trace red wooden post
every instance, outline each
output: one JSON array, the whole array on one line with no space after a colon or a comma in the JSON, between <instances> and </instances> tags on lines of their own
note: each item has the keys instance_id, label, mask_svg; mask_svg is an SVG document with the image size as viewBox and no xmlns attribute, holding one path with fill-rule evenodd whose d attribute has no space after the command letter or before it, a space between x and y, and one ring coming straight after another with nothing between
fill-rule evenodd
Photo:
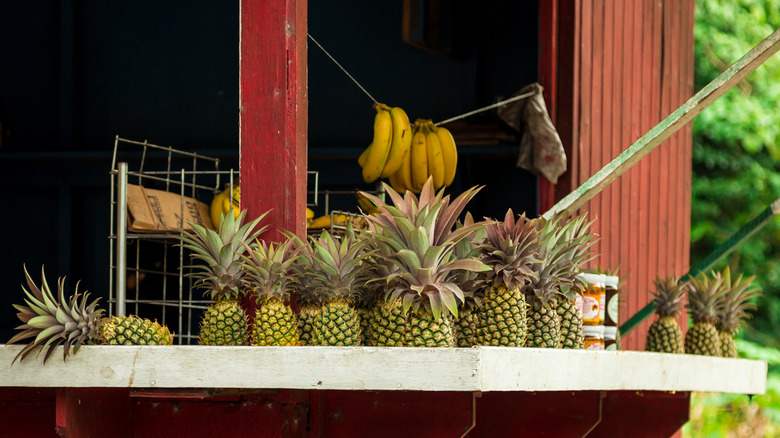
<instances>
[{"instance_id":1,"label":"red wooden post","mask_svg":"<svg viewBox=\"0 0 780 438\"><path fill-rule=\"evenodd\" d=\"M558 0L539 2L540 26L540 55L539 68L540 82L545 91L545 103L554 125L557 123L557 113L556 108L558 37ZM543 213L555 204L555 185L540 175L538 179L539 193L539 213Z\"/></svg>"},{"instance_id":2,"label":"red wooden post","mask_svg":"<svg viewBox=\"0 0 780 438\"><path fill-rule=\"evenodd\" d=\"M271 210L265 220L271 227L262 238L279 241L283 239L278 230L288 230L304 238L305 232L308 110L307 79L307 0L241 0L240 19L240 176L242 207L248 210L249 219ZM243 302L251 319L255 312L255 301L248 297Z\"/></svg>"},{"instance_id":3,"label":"red wooden post","mask_svg":"<svg viewBox=\"0 0 780 438\"><path fill-rule=\"evenodd\" d=\"M240 28L240 168L242 207L248 209L248 217L253 218L271 209L266 221L273 229L263 237L275 240L281 240L277 230L289 230L301 236L305 234L307 147L307 6L307 0L241 0Z\"/></svg>"}]
</instances>

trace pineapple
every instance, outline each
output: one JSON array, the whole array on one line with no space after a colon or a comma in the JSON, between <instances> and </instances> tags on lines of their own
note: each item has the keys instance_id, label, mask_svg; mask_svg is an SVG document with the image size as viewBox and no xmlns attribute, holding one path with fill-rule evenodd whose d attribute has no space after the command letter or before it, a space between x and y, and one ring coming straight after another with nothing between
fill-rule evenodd
<instances>
[{"instance_id":1,"label":"pineapple","mask_svg":"<svg viewBox=\"0 0 780 438\"><path fill-rule=\"evenodd\" d=\"M338 243L326 230L318 238L311 240L316 269L312 273L311 281L315 284L317 292L322 298L323 303L314 327L321 345L340 346L356 346L361 344L361 332L360 319L354 306L358 292L357 284L365 280L365 266L362 262L362 258L365 242L358 238L349 224L345 234Z\"/></svg>"},{"instance_id":2,"label":"pineapple","mask_svg":"<svg viewBox=\"0 0 780 438\"><path fill-rule=\"evenodd\" d=\"M362 193L377 206L379 211L366 217L371 231L368 236L379 249L378 254L392 267L386 281L388 287L385 301L379 308L380 324L385 310L391 315L399 313L408 314L406 321L407 326L404 338L405 345L431 347L454 346L455 342L450 315L458 316L458 302L463 302L465 296L459 285L453 281L458 270L481 271L490 269L475 258L459 259L454 255L454 246L461 240L471 235L481 224L465 226L453 231L455 222L467 203L480 188L469 189L450 203L450 196L444 196L444 190L436 194L430 177L425 184L418 198L408 190L403 197L385 184L385 188L395 206L388 205L373 195ZM377 327L377 336L383 336L382 330ZM393 327L387 327L394 333Z\"/></svg>"},{"instance_id":3,"label":"pineapple","mask_svg":"<svg viewBox=\"0 0 780 438\"><path fill-rule=\"evenodd\" d=\"M591 224L583 216L572 220L563 225L559 251L563 254L562 260L566 269L558 273L558 287L562 293L557 302L556 311L560 321L560 341L559 348L574 349L584 349L584 342L583 325L581 309L576 305L576 297L586 286L579 275L584 264L592 258L593 254L589 248L594 242L594 235L588 232Z\"/></svg>"},{"instance_id":4,"label":"pineapple","mask_svg":"<svg viewBox=\"0 0 780 438\"><path fill-rule=\"evenodd\" d=\"M311 245L307 243L300 242L301 246L300 256L292 266L293 271L298 279L298 302L299 307L297 323L299 335L299 345L319 345L319 341L316 336L314 325L319 316L322 303L316 291L316 287L314 283L311 279L315 264L314 255ZM294 234L287 237L294 238Z\"/></svg>"},{"instance_id":5,"label":"pineapple","mask_svg":"<svg viewBox=\"0 0 780 438\"><path fill-rule=\"evenodd\" d=\"M750 316L747 311L756 307L755 303L749 301L760 295L759 289L751 286L755 277L751 276L743 279L742 273L732 281L728 265L722 272L724 293L722 300L722 305L718 314L717 326L719 338L721 342L721 356L728 358L737 358L737 351L735 337L736 331L742 323L744 319Z\"/></svg>"},{"instance_id":6,"label":"pineapple","mask_svg":"<svg viewBox=\"0 0 780 438\"><path fill-rule=\"evenodd\" d=\"M202 318L200 326L199 345L246 345L248 340L247 317L240 301L244 293L241 283L243 272L240 262L241 257L247 248L247 243L255 239L266 227L254 230L265 214L260 216L248 224L244 224L246 209L236 216L232 214L226 215L220 223L218 232L198 225L191 223L192 231L182 235L183 246L193 252L192 257L201 260L205 264L192 267L200 269L188 275L197 278L195 286L205 289L215 303L208 307Z\"/></svg>"},{"instance_id":7,"label":"pineapple","mask_svg":"<svg viewBox=\"0 0 780 438\"><path fill-rule=\"evenodd\" d=\"M647 333L646 346L647 351L682 354L684 350L682 332L676 320L681 311L681 304L687 287L687 283L679 283L677 277L671 276L665 279L657 278L655 282L656 289L654 302L658 319L652 323Z\"/></svg>"},{"instance_id":8,"label":"pineapple","mask_svg":"<svg viewBox=\"0 0 780 438\"><path fill-rule=\"evenodd\" d=\"M246 254L242 256L242 263L246 272L243 281L253 292L258 304L258 308L256 312L251 343L257 346L294 346L299 345L299 334L297 324L297 318L289 303L290 294L298 279L291 267L300 256L300 246L296 244L298 239L288 238L284 243L278 244L271 242L260 241Z\"/></svg>"},{"instance_id":9,"label":"pineapple","mask_svg":"<svg viewBox=\"0 0 780 438\"><path fill-rule=\"evenodd\" d=\"M580 220L568 222L561 227L559 217L541 223L539 234L539 256L541 263L534 266L534 275L531 282L525 286L524 291L528 303L527 326L528 333L525 344L526 347L546 348L557 348L562 345L562 329L561 318L558 313L557 308L560 301L573 299L567 293L571 293L578 270L571 251L576 251L575 242L567 239L571 234L569 227L577 226ZM575 341L575 346L579 345L579 341ZM575 332L575 337L580 334Z\"/></svg>"},{"instance_id":10,"label":"pineapple","mask_svg":"<svg viewBox=\"0 0 780 438\"><path fill-rule=\"evenodd\" d=\"M104 310L98 308L98 299L89 303L89 293L78 293L78 283L74 294L69 299L65 298L64 277L58 279L58 297L54 296L46 281L43 266L41 274L42 279L40 287L36 286L24 266L25 277L29 290L23 288L27 305L13 305L18 311L17 316L24 323L15 329L22 331L10 339L9 344L29 338L35 339L23 348L14 359L12 365L17 359L22 360L32 352L37 350L39 355L45 349L44 364L57 346L63 345L63 361L73 350L75 355L81 345L96 344L123 345L173 345L173 336L167 327L151 321L134 316L115 316L107 318L102 317Z\"/></svg>"},{"instance_id":11,"label":"pineapple","mask_svg":"<svg viewBox=\"0 0 780 438\"><path fill-rule=\"evenodd\" d=\"M458 271L454 281L459 284L464 294L464 302L459 306L458 316L454 318L457 347L472 347L478 345L479 312L481 305L484 288L484 277L475 272L467 271ZM479 257L479 251L478 243L484 241L484 229L480 229L474 236L461 240L455 247L455 256L459 259ZM467 213L463 224L458 223L456 227L469 226L475 222L469 212Z\"/></svg>"},{"instance_id":12,"label":"pineapple","mask_svg":"<svg viewBox=\"0 0 780 438\"><path fill-rule=\"evenodd\" d=\"M686 332L684 343L685 353L690 354L717 356L721 355L721 343L716 326L718 320L719 304L726 291L723 287L723 279L720 273L713 272L711 278L702 273L699 277L692 278L689 282L687 307L694 324Z\"/></svg>"},{"instance_id":13,"label":"pineapple","mask_svg":"<svg viewBox=\"0 0 780 438\"><path fill-rule=\"evenodd\" d=\"M493 221L486 223L484 241L479 246L482 261L491 269L483 273L486 286L482 298L478 331L479 342L484 345L522 347L526 338L526 303L521 289L535 277L532 267L540 261L536 257L539 247L534 221L526 219L524 214L517 219L510 208L506 213L503 221Z\"/></svg>"}]
</instances>

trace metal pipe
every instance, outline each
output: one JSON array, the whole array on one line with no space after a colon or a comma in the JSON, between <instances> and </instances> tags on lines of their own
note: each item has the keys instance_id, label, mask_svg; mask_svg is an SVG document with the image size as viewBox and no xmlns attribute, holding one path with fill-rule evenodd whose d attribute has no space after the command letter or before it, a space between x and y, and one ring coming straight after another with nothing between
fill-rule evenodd
<instances>
[{"instance_id":1,"label":"metal pipe","mask_svg":"<svg viewBox=\"0 0 780 438\"><path fill-rule=\"evenodd\" d=\"M121 316L126 315L126 265L127 261L126 256L127 220L127 162L122 162L118 164L119 172L118 185L117 230L117 239L116 246L117 250L116 279L116 315Z\"/></svg>"}]
</instances>

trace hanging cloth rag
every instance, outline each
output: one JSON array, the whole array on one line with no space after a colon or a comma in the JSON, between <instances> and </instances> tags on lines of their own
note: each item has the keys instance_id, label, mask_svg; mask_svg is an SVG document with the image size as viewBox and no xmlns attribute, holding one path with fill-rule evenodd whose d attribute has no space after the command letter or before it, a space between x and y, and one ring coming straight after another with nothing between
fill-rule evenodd
<instances>
[{"instance_id":1,"label":"hanging cloth rag","mask_svg":"<svg viewBox=\"0 0 780 438\"><path fill-rule=\"evenodd\" d=\"M533 83L524 87L516 93L515 96L535 91L537 92L528 98L519 100L500 107L498 111L498 116L511 127L519 132L524 125L524 128L519 147L517 166L536 174L541 174L554 185L567 168L567 161L561 140L548 114L543 95L543 87L538 83Z\"/></svg>"}]
</instances>

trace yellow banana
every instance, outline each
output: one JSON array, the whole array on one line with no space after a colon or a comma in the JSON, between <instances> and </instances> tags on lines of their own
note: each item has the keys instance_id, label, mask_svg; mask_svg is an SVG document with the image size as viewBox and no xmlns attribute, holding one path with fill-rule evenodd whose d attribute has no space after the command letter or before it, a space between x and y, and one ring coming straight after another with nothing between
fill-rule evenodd
<instances>
[{"instance_id":1,"label":"yellow banana","mask_svg":"<svg viewBox=\"0 0 780 438\"><path fill-rule=\"evenodd\" d=\"M437 190L443 186L445 170L442 149L437 135L433 130L433 125L429 124L426 128L426 139L428 166L428 174L433 177L434 188Z\"/></svg>"},{"instance_id":2,"label":"yellow banana","mask_svg":"<svg viewBox=\"0 0 780 438\"><path fill-rule=\"evenodd\" d=\"M310 221L307 226L309 228L323 228L330 227L331 223L331 215L324 215L316 218L314 218Z\"/></svg>"},{"instance_id":3,"label":"yellow banana","mask_svg":"<svg viewBox=\"0 0 780 438\"><path fill-rule=\"evenodd\" d=\"M379 212L379 210L369 199L364 196L359 193L361 192L356 191L355 194L359 208L365 214L373 214Z\"/></svg>"},{"instance_id":4,"label":"yellow banana","mask_svg":"<svg viewBox=\"0 0 780 438\"><path fill-rule=\"evenodd\" d=\"M369 145L360 155L358 159L358 162L361 168L365 166L367 159L369 151L370 151L371 145Z\"/></svg>"},{"instance_id":5,"label":"yellow banana","mask_svg":"<svg viewBox=\"0 0 780 438\"><path fill-rule=\"evenodd\" d=\"M306 217L307 221L311 220L313 219L315 214L314 211L307 207L306 210Z\"/></svg>"},{"instance_id":6,"label":"yellow banana","mask_svg":"<svg viewBox=\"0 0 780 438\"><path fill-rule=\"evenodd\" d=\"M385 109L390 111L393 127L393 131L390 151L380 177L384 178L388 177L397 172L402 164L404 154L410 147L412 139L412 131L408 116L401 107L396 107L390 108L385 105Z\"/></svg>"},{"instance_id":7,"label":"yellow banana","mask_svg":"<svg viewBox=\"0 0 780 438\"><path fill-rule=\"evenodd\" d=\"M402 188L404 192L398 192L402 194L407 190L413 190L411 163L411 148L404 154L403 162L397 173L397 176L399 184Z\"/></svg>"},{"instance_id":8,"label":"yellow banana","mask_svg":"<svg viewBox=\"0 0 780 438\"><path fill-rule=\"evenodd\" d=\"M415 123L416 126L411 147L411 158L410 156L412 183L412 192L419 193L422 189L428 177L428 163L427 156L426 135L424 129L424 120L418 119Z\"/></svg>"},{"instance_id":9,"label":"yellow banana","mask_svg":"<svg viewBox=\"0 0 780 438\"><path fill-rule=\"evenodd\" d=\"M399 180L399 172L396 172L389 176L389 183L393 190L397 192L402 194L405 193L405 189L401 184Z\"/></svg>"},{"instance_id":10,"label":"yellow banana","mask_svg":"<svg viewBox=\"0 0 780 438\"><path fill-rule=\"evenodd\" d=\"M228 194L229 188L223 191L215 196L210 205L210 217L213 225L215 229L219 229L220 221L220 216L222 212L223 204L223 199L227 198Z\"/></svg>"},{"instance_id":11,"label":"yellow banana","mask_svg":"<svg viewBox=\"0 0 780 438\"><path fill-rule=\"evenodd\" d=\"M458 160L456 144L450 131L442 127L436 127L435 131L439 139L444 160L444 185L449 187L452 183L457 169L457 162Z\"/></svg>"},{"instance_id":12,"label":"yellow banana","mask_svg":"<svg viewBox=\"0 0 780 438\"><path fill-rule=\"evenodd\" d=\"M374 123L374 137L364 166L362 170L362 175L365 182L369 183L373 182L379 178L386 162L390 149L393 131L392 118L389 111L385 110L379 104L375 104L375 108L377 112Z\"/></svg>"}]
</instances>

